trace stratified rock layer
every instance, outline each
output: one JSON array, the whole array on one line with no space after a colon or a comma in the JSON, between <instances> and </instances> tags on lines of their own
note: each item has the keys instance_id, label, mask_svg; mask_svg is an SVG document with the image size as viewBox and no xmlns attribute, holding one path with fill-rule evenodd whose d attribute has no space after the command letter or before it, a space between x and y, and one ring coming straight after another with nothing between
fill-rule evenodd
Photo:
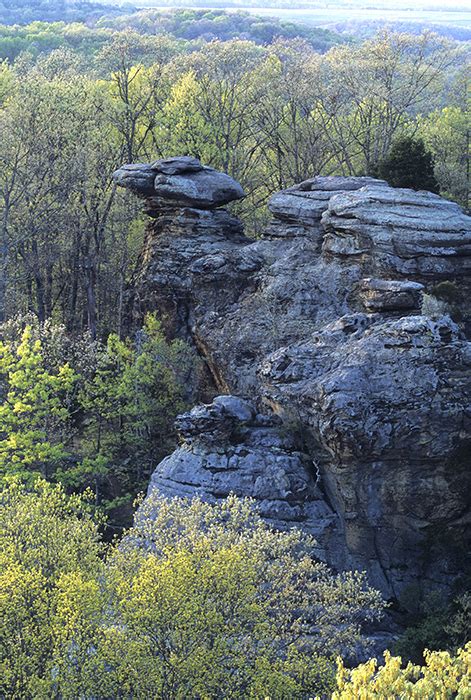
<instances>
[{"instance_id":1,"label":"stratified rock layer","mask_svg":"<svg viewBox=\"0 0 471 700\"><path fill-rule=\"evenodd\" d=\"M314 178L272 197L269 206L274 218L262 240L253 241L244 236L240 223L217 205L241 195L233 184L220 199L212 183L185 207L184 198L204 169L194 158L176 158L150 165L122 166L115 180L144 197L146 210L152 215L135 291L134 312L138 320L146 310L159 310L169 334L192 341L208 365L215 392L248 397L252 400L225 396L178 419L183 445L157 467L150 486L172 496L196 492L214 500L231 492L256 497L266 518L280 528L298 524L318 537L319 555L335 566L364 568L386 595L399 596L407 586L448 587L466 566L464 552L469 551L471 432L471 347L462 332L468 328L471 251L471 220L454 204L429 193L394 189L372 178ZM457 289L460 327L448 317L431 319L419 314L423 295L443 281ZM208 183L225 182L226 176L210 171ZM177 178L178 196L167 189L168 178ZM280 416L281 424L266 415L268 410Z\"/></svg>"},{"instance_id":2,"label":"stratified rock layer","mask_svg":"<svg viewBox=\"0 0 471 700\"><path fill-rule=\"evenodd\" d=\"M361 282L358 292L363 307L368 311L374 312L375 311L394 313L402 315L405 313L420 313L422 305L424 286L419 283L408 281L375 279L371 278L365 278Z\"/></svg>"},{"instance_id":3,"label":"stratified rock layer","mask_svg":"<svg viewBox=\"0 0 471 700\"><path fill-rule=\"evenodd\" d=\"M429 192L384 187L368 186L357 191L338 194L330 199L322 220L326 233L323 244L323 254L344 260L353 258L367 265L370 271L378 276L394 272L401 276L410 276L436 280L459 276L468 276L471 270L471 241L470 218L465 216L458 205Z\"/></svg>"},{"instance_id":4,"label":"stratified rock layer","mask_svg":"<svg viewBox=\"0 0 471 700\"><path fill-rule=\"evenodd\" d=\"M281 420L275 416L258 414L254 403L230 395L216 397L211 405L196 406L191 412L177 417L177 428L184 444L159 464L151 479L149 493L156 488L162 493L185 497L198 494L213 502L234 492L241 496L254 498L264 518L278 528L296 525L305 528L321 542L318 554L324 558L334 556L339 547L339 522L335 513L327 504L317 484L318 473L311 460L297 450L292 436L281 430Z\"/></svg>"},{"instance_id":5,"label":"stratified rock layer","mask_svg":"<svg viewBox=\"0 0 471 700\"><path fill-rule=\"evenodd\" d=\"M457 326L446 317L436 321L420 316L408 316L386 323L374 322L363 315L357 314L342 319L305 342L277 350L263 362L260 371L265 397L277 412L288 417L294 414L315 438L317 459L323 463L323 484L330 502L342 520L350 566L367 567L376 585L396 595L423 577L438 585L448 580L459 563L449 556L449 543L464 536L469 516L471 485L471 344L461 339Z\"/></svg>"},{"instance_id":6,"label":"stratified rock layer","mask_svg":"<svg viewBox=\"0 0 471 700\"><path fill-rule=\"evenodd\" d=\"M180 207L194 207L204 209L213 209L243 197L244 193L242 187L232 178L226 174L202 165L198 159L189 157L182 157L157 160L151 164L131 164L122 166L119 170L114 173L114 179L117 184L132 190L137 194L148 199L147 211L151 216L155 210L157 217L159 207L164 207L168 204Z\"/></svg>"}]
</instances>

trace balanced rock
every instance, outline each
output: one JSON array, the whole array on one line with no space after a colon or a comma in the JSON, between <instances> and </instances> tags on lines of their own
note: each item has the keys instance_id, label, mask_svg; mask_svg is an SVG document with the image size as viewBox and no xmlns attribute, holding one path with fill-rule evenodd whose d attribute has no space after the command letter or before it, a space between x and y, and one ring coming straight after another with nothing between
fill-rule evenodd
<instances>
[{"instance_id":1,"label":"balanced rock","mask_svg":"<svg viewBox=\"0 0 471 700\"><path fill-rule=\"evenodd\" d=\"M160 173L168 175L174 175L193 172L199 172L204 168L198 158L187 156L180 156L178 157L172 157L155 161L151 165L152 169Z\"/></svg>"},{"instance_id":2,"label":"balanced rock","mask_svg":"<svg viewBox=\"0 0 471 700\"><path fill-rule=\"evenodd\" d=\"M142 197L151 196L154 192L154 183L156 172L150 164L136 163L138 164L126 164L121 166L118 170L113 173L113 180L119 186L130 190L137 195Z\"/></svg>"},{"instance_id":3,"label":"balanced rock","mask_svg":"<svg viewBox=\"0 0 471 700\"><path fill-rule=\"evenodd\" d=\"M126 170L120 177L147 189L149 168L154 176L153 194L144 196L146 209L151 215L134 291L134 318L139 322L146 311L158 311L168 337L181 337L194 346L209 373L204 398L217 398L176 420L184 444L158 466L151 485L171 495L198 493L211 501L232 492L255 497L269 521L286 528L296 523L317 536L320 554L335 568L363 568L386 595L398 597L408 586L449 589L464 569L471 505L469 471L471 460L471 346L463 333L471 333L469 301L471 290L471 220L455 204L430 193L393 189L383 182L359 178L314 178L274 197L270 204L274 218L264 237L255 241L244 236L241 223L223 209L203 208L214 200L212 184L195 207L181 206L183 199L168 193L178 177L188 183L209 173L189 158ZM436 284L445 282L459 296L454 322L447 316L432 319L421 314L422 293L433 294ZM155 191L157 178L162 186L162 196ZM272 412L280 416L283 426L277 425Z\"/></svg>"},{"instance_id":4,"label":"balanced rock","mask_svg":"<svg viewBox=\"0 0 471 700\"><path fill-rule=\"evenodd\" d=\"M154 211L158 214L160 209L167 207L193 207L199 209L213 209L224 205L230 202L244 197L243 189L235 180L228 175L209 167L203 166L198 159L189 157L177 157L158 160L151 164L124 165L114 173L114 180L118 185L129 189L148 199L147 212L152 216Z\"/></svg>"}]
</instances>

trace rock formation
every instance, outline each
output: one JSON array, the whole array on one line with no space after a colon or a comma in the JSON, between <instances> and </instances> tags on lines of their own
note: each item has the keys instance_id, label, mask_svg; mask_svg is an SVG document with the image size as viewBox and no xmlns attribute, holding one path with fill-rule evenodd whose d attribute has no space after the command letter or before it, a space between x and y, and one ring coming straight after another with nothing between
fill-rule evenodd
<instances>
[{"instance_id":1,"label":"rock formation","mask_svg":"<svg viewBox=\"0 0 471 700\"><path fill-rule=\"evenodd\" d=\"M182 416L177 423L183 445L157 467L150 486L172 496L197 492L213 500L232 492L257 498L263 515L279 528L297 524L316 535L320 555L337 568L352 567L368 570L372 583L389 596L399 596L408 586L447 587L465 567L471 509L471 344L467 341L471 254L471 221L456 205L430 193L396 189L371 178L316 177L273 196L268 206L274 217L262 240L247 239L238 220L220 207L244 195L236 182L191 158L175 158L148 165L127 165L116 172L116 181L141 196L151 219L134 296L134 314L137 319L148 309L159 310L169 335L182 337L194 344L207 364L217 399ZM422 296L444 281L458 290L457 323L448 317L431 318L421 315Z\"/></svg>"},{"instance_id":2,"label":"rock formation","mask_svg":"<svg viewBox=\"0 0 471 700\"><path fill-rule=\"evenodd\" d=\"M341 545L337 516L326 502L317 484L319 473L309 456L297 451L294 438L286 431L281 431L281 421L275 414L267 415L259 414L253 402L228 395L216 396L210 405L197 406L191 412L179 416L176 425L183 443L174 453L162 461L152 476L149 490L157 488L159 492L185 497L198 494L213 502L234 492L241 496L256 499L262 516L279 529L292 525L300 526L320 540L319 554L325 558L327 549L332 557Z\"/></svg>"}]
</instances>

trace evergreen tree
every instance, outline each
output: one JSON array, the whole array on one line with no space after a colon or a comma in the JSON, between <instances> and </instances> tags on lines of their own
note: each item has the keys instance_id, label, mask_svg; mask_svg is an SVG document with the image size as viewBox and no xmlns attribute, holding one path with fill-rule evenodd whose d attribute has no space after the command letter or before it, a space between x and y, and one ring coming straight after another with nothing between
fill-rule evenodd
<instances>
[{"instance_id":1,"label":"evergreen tree","mask_svg":"<svg viewBox=\"0 0 471 700\"><path fill-rule=\"evenodd\" d=\"M392 187L410 188L416 190L426 190L437 193L439 192L439 187L434 174L434 166L432 154L426 149L422 140L409 137L404 137L394 141L388 156L379 162L377 168L377 175L388 182Z\"/></svg>"}]
</instances>

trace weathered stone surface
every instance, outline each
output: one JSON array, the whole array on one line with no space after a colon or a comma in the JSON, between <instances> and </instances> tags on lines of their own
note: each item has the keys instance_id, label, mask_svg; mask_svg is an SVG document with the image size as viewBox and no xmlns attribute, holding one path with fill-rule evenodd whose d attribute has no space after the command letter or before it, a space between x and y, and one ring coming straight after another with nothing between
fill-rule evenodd
<instances>
[{"instance_id":1,"label":"weathered stone surface","mask_svg":"<svg viewBox=\"0 0 471 700\"><path fill-rule=\"evenodd\" d=\"M212 500L231 492L258 498L265 516L282 528L297 523L317 535L320 553L334 567L363 567L386 595L397 596L409 585L448 586L464 567L463 556L456 555L458 544L466 547L470 513L471 413L471 346L449 317L433 320L419 314L422 285L429 294L438 280L451 280L462 295L459 319L464 330L469 312L470 219L454 204L430 193L396 190L383 183L359 179L316 178L292 189L271 203L278 233L253 242L243 235L241 224L224 210L180 207L168 196L147 195L144 205L152 217L135 289L134 312L137 319L147 310L158 310L169 335L182 337L193 343L208 366L214 385L212 395L224 393L250 398L221 397L177 419L184 444L157 468L152 484L170 495L199 493ZM281 431L269 414L278 413L283 423ZM189 165L176 160L176 176ZM148 177L139 165L140 180Z\"/></svg>"},{"instance_id":2,"label":"weathered stone surface","mask_svg":"<svg viewBox=\"0 0 471 700\"><path fill-rule=\"evenodd\" d=\"M333 195L346 191L352 191L368 185L379 187L387 186L386 182L368 177L326 177L318 176L275 194L269 200L268 207L275 219L268 229L267 236L275 238L282 237L308 236L316 238L321 237L322 233L320 225L322 215L327 208L330 200Z\"/></svg>"},{"instance_id":3,"label":"weathered stone surface","mask_svg":"<svg viewBox=\"0 0 471 700\"><path fill-rule=\"evenodd\" d=\"M133 315L141 319L146 312L158 309L164 325L169 335L188 339L193 337L194 314L192 309L195 302L206 315L221 313L237 299L242 290L250 287L249 278L262 264L262 256L244 253L252 241L243 235L241 222L223 209L205 210L191 208L153 209L154 220L150 223L141 268L136 278L133 295ZM147 199L145 207L151 206L152 199Z\"/></svg>"},{"instance_id":4,"label":"weathered stone surface","mask_svg":"<svg viewBox=\"0 0 471 700\"><path fill-rule=\"evenodd\" d=\"M323 244L323 254L345 261L354 259L363 263L372 274L380 276L396 274L426 281L459 276L468 276L471 270L471 217L465 215L458 205L429 192L369 186L353 192L337 194L330 199L327 210L323 215L322 220L326 233Z\"/></svg>"},{"instance_id":5,"label":"weathered stone surface","mask_svg":"<svg viewBox=\"0 0 471 700\"><path fill-rule=\"evenodd\" d=\"M140 196L151 196L154 191L154 182L156 173L150 164L127 164L122 166L113 174L113 178L117 185L130 190Z\"/></svg>"},{"instance_id":6,"label":"weathered stone surface","mask_svg":"<svg viewBox=\"0 0 471 700\"><path fill-rule=\"evenodd\" d=\"M338 518L325 501L318 485L318 474L310 459L296 450L293 438L280 432L281 421L274 416L257 414L254 403L232 396L215 397L213 404L197 406L190 412L178 417L176 425L185 443L157 466L150 483L149 492L155 489L170 497L197 494L212 502L233 493L255 499L264 517L277 527L285 528L290 525L301 526L324 541L317 554L326 558L329 548L334 552L339 535L337 527Z\"/></svg>"},{"instance_id":7,"label":"weathered stone surface","mask_svg":"<svg viewBox=\"0 0 471 700\"><path fill-rule=\"evenodd\" d=\"M178 157L159 160L150 165L142 164L132 165L124 165L114 173L114 180L118 185L129 189L144 197L152 198L147 208L149 215L156 209L168 207L192 207L204 209L213 209L244 197L243 188L232 178L226 174L202 165L197 159L188 157Z\"/></svg>"},{"instance_id":8,"label":"weathered stone surface","mask_svg":"<svg viewBox=\"0 0 471 700\"><path fill-rule=\"evenodd\" d=\"M245 195L239 184L229 176L209 168L205 168L199 171L172 175L159 174L155 177L154 187L157 198L174 201L177 206L185 206L205 208L209 209L224 205L234 200L240 199Z\"/></svg>"},{"instance_id":9,"label":"weathered stone surface","mask_svg":"<svg viewBox=\"0 0 471 700\"><path fill-rule=\"evenodd\" d=\"M277 350L262 363L260 373L266 398L280 415L296 415L316 441L323 480L329 499L342 521L350 566L366 567L375 583L391 595L397 595L410 584L448 585L464 563L458 551L469 542L471 471L471 344L462 339L456 325L448 318L433 321L422 316L410 316L381 324L357 314L327 328L306 342Z\"/></svg>"},{"instance_id":10,"label":"weathered stone surface","mask_svg":"<svg viewBox=\"0 0 471 700\"><path fill-rule=\"evenodd\" d=\"M365 278L360 282L359 296L365 309L369 311L396 312L402 313L420 312L422 304L424 286L422 284L405 280L388 280Z\"/></svg>"},{"instance_id":11,"label":"weathered stone surface","mask_svg":"<svg viewBox=\"0 0 471 700\"><path fill-rule=\"evenodd\" d=\"M202 171L203 167L200 161L196 158L188 156L182 156L178 157L172 157L155 161L151 165L152 169L160 173L168 175L173 175L185 173Z\"/></svg>"}]
</instances>

